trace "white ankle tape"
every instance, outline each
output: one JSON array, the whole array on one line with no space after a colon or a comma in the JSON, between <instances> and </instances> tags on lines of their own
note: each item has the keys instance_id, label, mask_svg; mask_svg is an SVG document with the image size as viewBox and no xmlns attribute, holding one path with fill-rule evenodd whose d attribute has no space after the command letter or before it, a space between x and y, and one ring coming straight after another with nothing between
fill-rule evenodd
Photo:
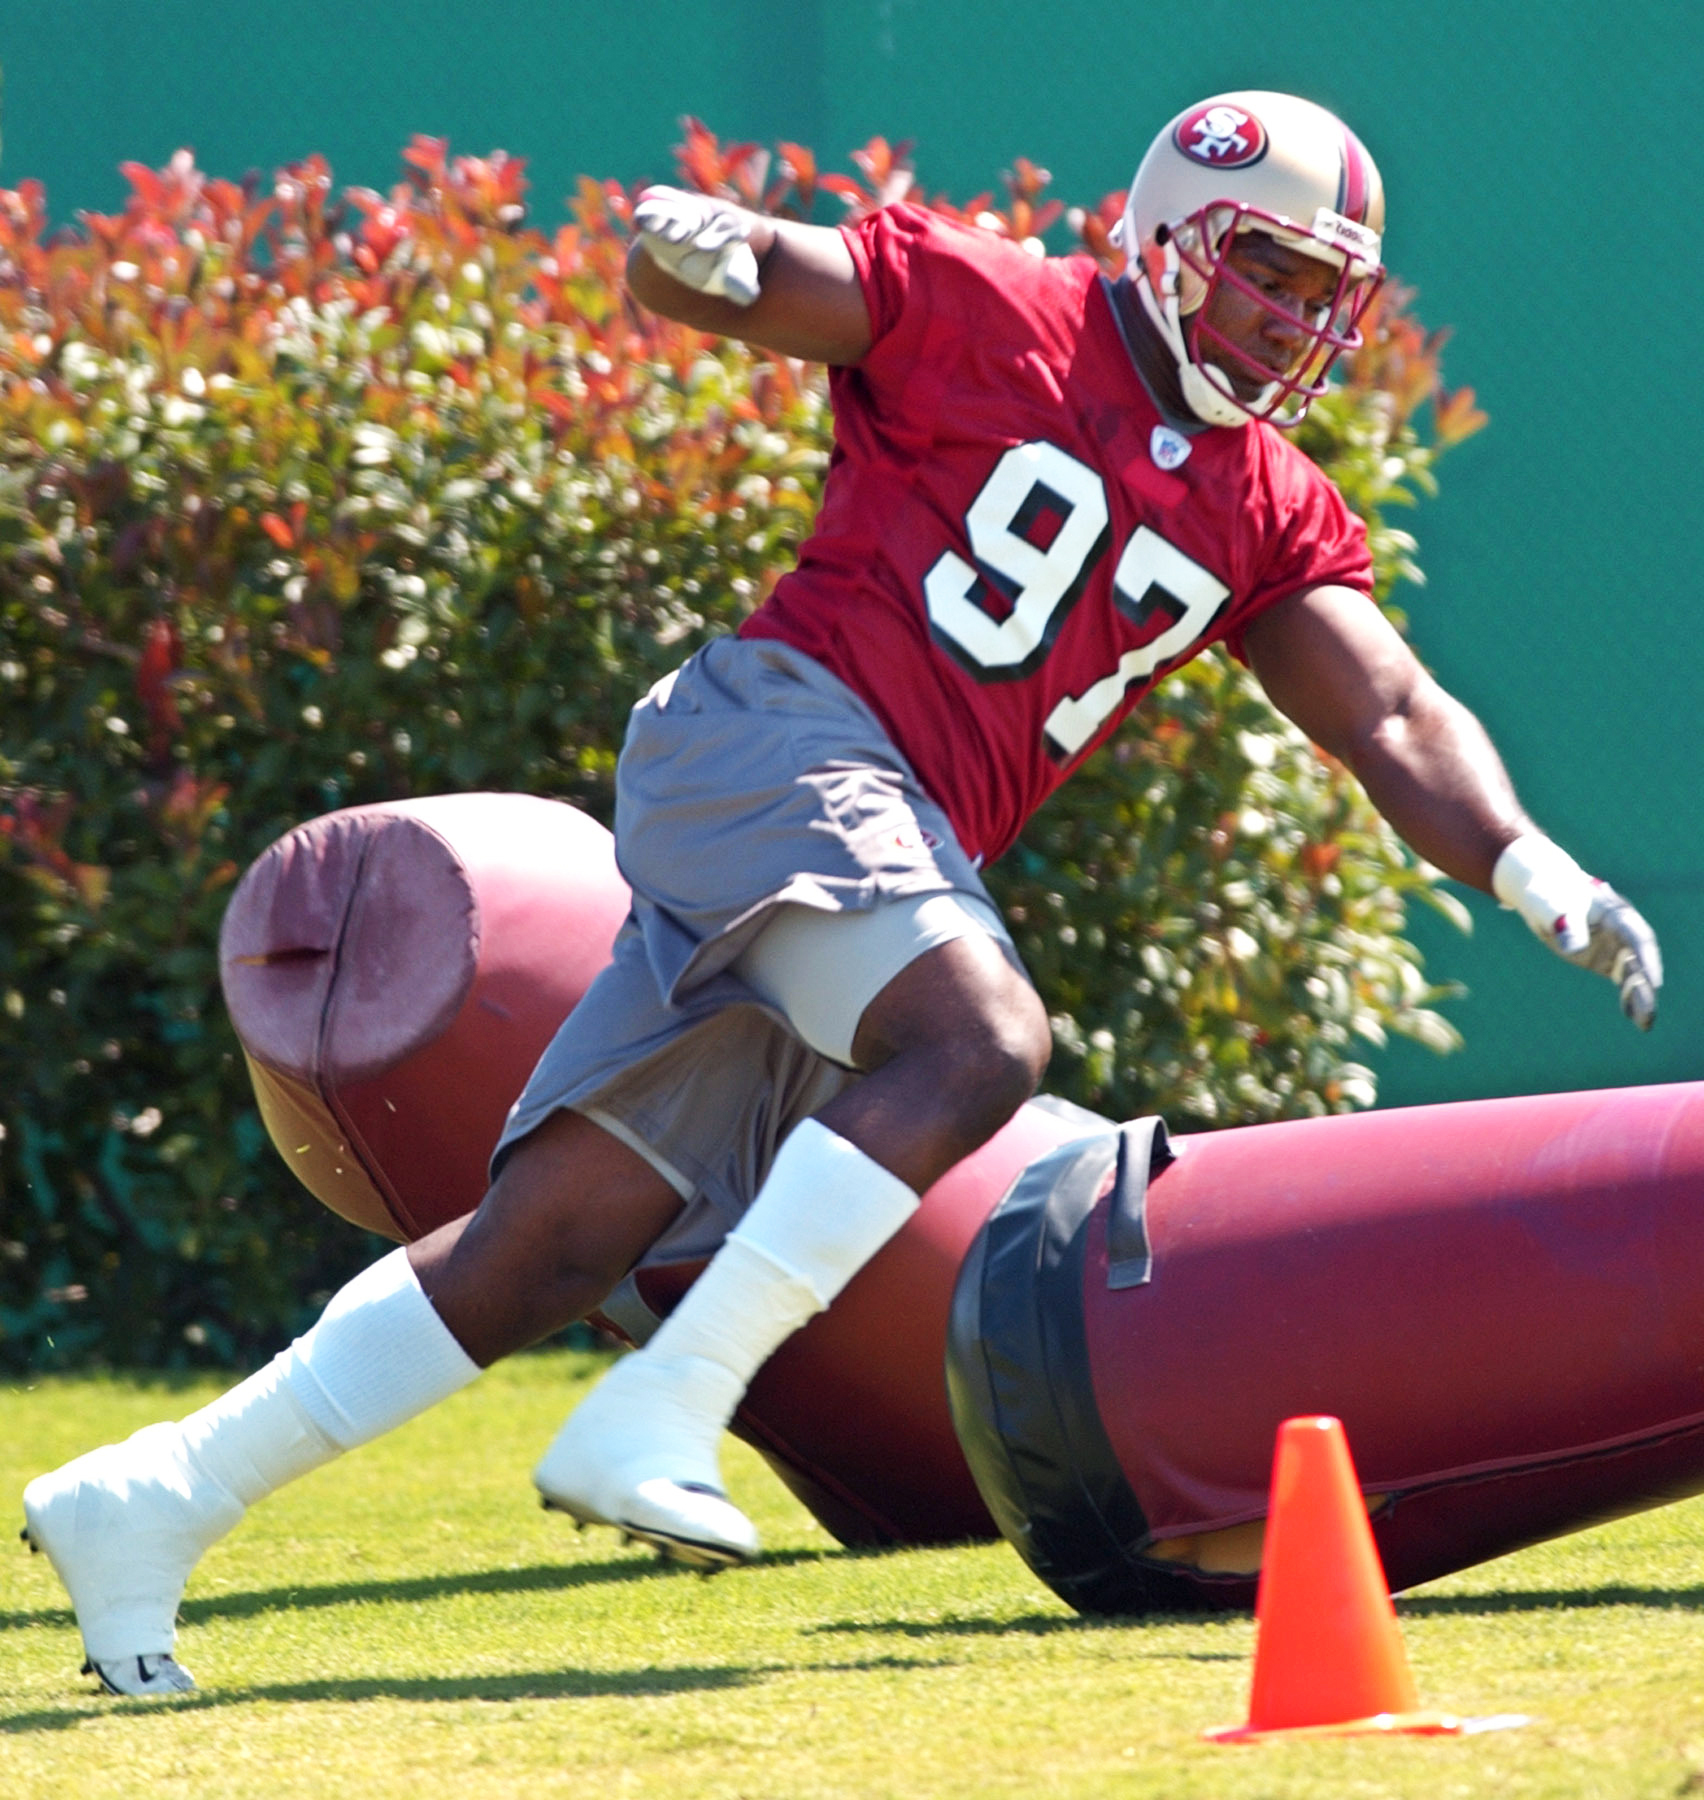
<instances>
[{"instance_id":1,"label":"white ankle tape","mask_svg":"<svg viewBox=\"0 0 1704 1800\"><path fill-rule=\"evenodd\" d=\"M290 1352L286 1351L215 1401L181 1421L183 1444L197 1466L246 1507L339 1455L340 1445L323 1431L296 1398L288 1378Z\"/></svg>"},{"instance_id":2,"label":"white ankle tape","mask_svg":"<svg viewBox=\"0 0 1704 1800\"><path fill-rule=\"evenodd\" d=\"M313 1422L342 1449L352 1449L407 1421L470 1383L481 1371L450 1332L420 1286L404 1249L398 1248L340 1289L314 1327L285 1352L290 1390Z\"/></svg>"},{"instance_id":3,"label":"white ankle tape","mask_svg":"<svg viewBox=\"0 0 1704 1800\"><path fill-rule=\"evenodd\" d=\"M729 1244L740 1241L807 1284L821 1307L826 1307L853 1277L907 1222L920 1204L915 1191L853 1144L814 1119L806 1119L785 1140L754 1203L730 1235Z\"/></svg>"},{"instance_id":4,"label":"white ankle tape","mask_svg":"<svg viewBox=\"0 0 1704 1800\"><path fill-rule=\"evenodd\" d=\"M751 1208L641 1354L645 1359L704 1358L748 1381L783 1341L831 1303L855 1273L899 1230L919 1205L915 1192L847 1141L813 1120L806 1120L788 1137Z\"/></svg>"},{"instance_id":5,"label":"white ankle tape","mask_svg":"<svg viewBox=\"0 0 1704 1800\"><path fill-rule=\"evenodd\" d=\"M730 1236L641 1353L647 1364L702 1362L736 1375L742 1391L774 1349L824 1308L810 1285L761 1252Z\"/></svg>"}]
</instances>

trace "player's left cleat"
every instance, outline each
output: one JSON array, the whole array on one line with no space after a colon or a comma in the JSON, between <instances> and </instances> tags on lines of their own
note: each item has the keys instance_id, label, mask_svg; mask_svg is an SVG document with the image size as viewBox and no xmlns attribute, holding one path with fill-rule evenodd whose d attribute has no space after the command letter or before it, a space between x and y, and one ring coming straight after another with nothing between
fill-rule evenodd
<instances>
[{"instance_id":1,"label":"player's left cleat","mask_svg":"<svg viewBox=\"0 0 1704 1800\"><path fill-rule=\"evenodd\" d=\"M146 1427L121 1444L104 1446L30 1482L24 1491L25 1535L33 1548L45 1552L71 1597L89 1663L111 1691L132 1696L185 1692L194 1683L173 1657L176 1611L189 1575L203 1552L242 1517L242 1504L194 1464L175 1423Z\"/></svg>"},{"instance_id":2,"label":"player's left cleat","mask_svg":"<svg viewBox=\"0 0 1704 1800\"><path fill-rule=\"evenodd\" d=\"M752 1561L761 1551L756 1530L722 1490L715 1446L738 1394L728 1392L732 1376L701 1358L658 1359L639 1352L617 1364L567 1421L535 1469L534 1479L547 1507L565 1512L581 1524L610 1525L670 1558L707 1572Z\"/></svg>"},{"instance_id":3,"label":"player's left cleat","mask_svg":"<svg viewBox=\"0 0 1704 1800\"><path fill-rule=\"evenodd\" d=\"M582 1494L557 1498L541 1492L545 1508L570 1515L582 1529L592 1525L610 1525L619 1530L622 1544L643 1543L668 1559L709 1574L753 1560L761 1547L750 1525L720 1490L709 1487L652 1480L639 1483L612 1509L620 1518L607 1517L592 1507Z\"/></svg>"},{"instance_id":4,"label":"player's left cleat","mask_svg":"<svg viewBox=\"0 0 1704 1800\"><path fill-rule=\"evenodd\" d=\"M154 1656L140 1656L101 1663L91 1659L84 1664L82 1672L96 1675L108 1693L125 1697L154 1697L196 1691L196 1684L190 1672L170 1654Z\"/></svg>"}]
</instances>

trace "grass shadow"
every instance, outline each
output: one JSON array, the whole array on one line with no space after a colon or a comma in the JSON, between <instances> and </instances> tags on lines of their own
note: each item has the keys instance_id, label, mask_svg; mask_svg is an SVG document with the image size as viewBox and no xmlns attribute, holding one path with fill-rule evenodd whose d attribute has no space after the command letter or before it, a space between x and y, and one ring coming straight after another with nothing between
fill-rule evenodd
<instances>
[{"instance_id":1,"label":"grass shadow","mask_svg":"<svg viewBox=\"0 0 1704 1800\"><path fill-rule=\"evenodd\" d=\"M1395 1596L1403 1617L1460 1616L1634 1607L1704 1612L1704 1586L1660 1587L1609 1584L1590 1588L1491 1591L1481 1594L1407 1594ZM809 1628L805 1634L882 1634L920 1639L941 1636L1039 1636L1174 1625L1199 1625L1217 1620L1248 1620L1247 1612L1169 1612L1144 1614L1067 1616L1028 1614L1006 1619L831 1621ZM1143 1648L1134 1654L1202 1661L1243 1659L1244 1651L1175 1651Z\"/></svg>"},{"instance_id":2,"label":"grass shadow","mask_svg":"<svg viewBox=\"0 0 1704 1800\"><path fill-rule=\"evenodd\" d=\"M499 1595L562 1591L610 1583L668 1579L709 1579L698 1572L663 1559L633 1556L608 1560L467 1571L435 1576L404 1577L217 1593L185 1599L179 1610L180 1623L249 1618L265 1613L331 1607L360 1603L409 1604L465 1595ZM74 1615L68 1605L26 1611L0 1612L0 1632L32 1626L74 1624ZM803 1550L767 1555L763 1567L823 1561L822 1552Z\"/></svg>"},{"instance_id":3,"label":"grass shadow","mask_svg":"<svg viewBox=\"0 0 1704 1800\"><path fill-rule=\"evenodd\" d=\"M1646 1587L1616 1584L1589 1588L1491 1591L1481 1594L1405 1594L1397 1596L1397 1603L1403 1616L1443 1616L1591 1609L1629 1606L1704 1612L1704 1586L1670 1587Z\"/></svg>"},{"instance_id":4,"label":"grass shadow","mask_svg":"<svg viewBox=\"0 0 1704 1800\"><path fill-rule=\"evenodd\" d=\"M833 1621L807 1628L801 1635L828 1634L881 1634L915 1638L943 1636L992 1637L1023 1635L1042 1637L1067 1633L1080 1635L1115 1629L1127 1629L1133 1625L1186 1622L1199 1623L1205 1617L1224 1615L1151 1615L1147 1617L1092 1615L1025 1614L1006 1619L972 1618L929 1621L894 1619L867 1621L849 1620Z\"/></svg>"},{"instance_id":5,"label":"grass shadow","mask_svg":"<svg viewBox=\"0 0 1704 1800\"><path fill-rule=\"evenodd\" d=\"M650 1698L732 1690L754 1685L774 1675L793 1672L798 1664L716 1666L679 1666L611 1671L568 1670L483 1676L405 1677L369 1676L227 1687L159 1700L120 1699L93 1694L87 1706L44 1709L0 1718L0 1737L75 1729L92 1718L212 1710L257 1703L360 1703L386 1700L422 1703L553 1701L617 1698ZM948 1666L946 1659L879 1656L811 1665L809 1673L858 1673Z\"/></svg>"},{"instance_id":6,"label":"grass shadow","mask_svg":"<svg viewBox=\"0 0 1704 1800\"><path fill-rule=\"evenodd\" d=\"M178 1611L181 1623L196 1624L217 1620L241 1620L276 1611L295 1611L337 1607L350 1604L413 1604L469 1595L514 1595L571 1591L578 1588L685 1575L686 1571L658 1562L622 1559L568 1564L536 1564L523 1567L479 1570L434 1576L405 1577L227 1592L186 1599Z\"/></svg>"},{"instance_id":7,"label":"grass shadow","mask_svg":"<svg viewBox=\"0 0 1704 1800\"><path fill-rule=\"evenodd\" d=\"M195 1692L175 1699L95 1701L90 1707L45 1709L0 1720L0 1736L76 1728L89 1718L206 1710L256 1703L364 1702L378 1700L441 1703L464 1701L502 1702L659 1696L733 1689L751 1684L774 1672L766 1667L684 1667L602 1672L570 1670L485 1676L400 1678L365 1677L254 1685Z\"/></svg>"},{"instance_id":8,"label":"grass shadow","mask_svg":"<svg viewBox=\"0 0 1704 1800\"><path fill-rule=\"evenodd\" d=\"M1016 1635L1048 1637L1064 1634L1086 1635L1109 1630L1128 1630L1134 1627L1180 1624L1198 1625L1212 1618L1226 1618L1225 1614L1173 1614L1137 1616L1087 1616L1028 1615L1007 1619L835 1621L804 1629L801 1634L887 1635L916 1639L940 1637L1006 1637ZM1129 1653L1142 1660L1183 1660L1196 1662L1247 1661L1247 1651L1240 1649L1221 1651L1166 1649L1141 1644Z\"/></svg>"}]
</instances>

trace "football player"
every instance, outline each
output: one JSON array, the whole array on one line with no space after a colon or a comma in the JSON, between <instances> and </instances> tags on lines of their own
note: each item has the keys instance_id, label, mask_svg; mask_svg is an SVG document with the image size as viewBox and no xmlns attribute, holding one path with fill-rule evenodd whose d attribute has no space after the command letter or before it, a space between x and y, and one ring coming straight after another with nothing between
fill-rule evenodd
<instances>
[{"instance_id":1,"label":"football player","mask_svg":"<svg viewBox=\"0 0 1704 1800\"><path fill-rule=\"evenodd\" d=\"M713 642L636 706L617 776L616 841L634 901L610 965L560 1031L510 1115L480 1207L357 1277L302 1339L211 1407L80 1458L26 1490L27 1529L69 1587L92 1666L117 1692L173 1692L192 1684L173 1656L175 1608L194 1561L264 1493L445 1398L489 1364L588 1313L658 1241L721 1243L706 1271L649 1344L615 1365L548 1447L534 1477L548 1503L708 1567L752 1558L758 1540L720 1487L718 1439L757 1368L904 1224L925 1188L999 1129L1036 1087L1050 1052L1049 1022L978 873L1157 681L1214 642L1249 662L1277 707L1348 767L1419 856L1512 906L1555 952L1611 978L1635 1024L1650 1025L1662 971L1645 921L1532 824L1483 728L1426 673L1374 603L1366 534L1326 478L1282 434L1319 394L1381 280L1382 183L1370 156L1340 120L1305 99L1239 92L1194 105L1161 131L1136 172L1122 226L1129 273L1111 282L1084 258L1043 259L1000 237L900 203L837 230L757 216L706 196L653 187L639 201L628 279L639 303L692 325L831 366L837 444L814 536L740 634Z\"/></svg>"}]
</instances>

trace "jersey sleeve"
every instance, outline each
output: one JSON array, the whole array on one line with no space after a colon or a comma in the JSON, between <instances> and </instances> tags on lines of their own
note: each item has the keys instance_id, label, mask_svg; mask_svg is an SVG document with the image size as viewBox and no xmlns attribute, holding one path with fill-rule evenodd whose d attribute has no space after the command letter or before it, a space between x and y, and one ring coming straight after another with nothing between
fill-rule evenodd
<instances>
[{"instance_id":1,"label":"jersey sleeve","mask_svg":"<svg viewBox=\"0 0 1704 1800\"><path fill-rule=\"evenodd\" d=\"M1302 453L1273 433L1262 534L1263 554L1235 628L1224 639L1228 651L1245 664L1244 632L1262 613L1288 596L1317 586L1345 586L1372 596L1374 579L1365 523L1349 509L1333 482Z\"/></svg>"},{"instance_id":2,"label":"jersey sleeve","mask_svg":"<svg viewBox=\"0 0 1704 1800\"><path fill-rule=\"evenodd\" d=\"M990 234L955 224L912 204L899 203L879 210L843 229L862 286L871 322L872 346L857 364L830 371L838 442L851 454L880 454L904 464L926 459L955 396L966 388L966 362L974 360L978 320L989 330L1006 309L997 267L1002 245Z\"/></svg>"},{"instance_id":3,"label":"jersey sleeve","mask_svg":"<svg viewBox=\"0 0 1704 1800\"><path fill-rule=\"evenodd\" d=\"M896 205L879 209L841 230L852 255L870 315L873 347L889 336L905 316L913 285L913 252L923 234L925 218L915 207Z\"/></svg>"}]
</instances>

